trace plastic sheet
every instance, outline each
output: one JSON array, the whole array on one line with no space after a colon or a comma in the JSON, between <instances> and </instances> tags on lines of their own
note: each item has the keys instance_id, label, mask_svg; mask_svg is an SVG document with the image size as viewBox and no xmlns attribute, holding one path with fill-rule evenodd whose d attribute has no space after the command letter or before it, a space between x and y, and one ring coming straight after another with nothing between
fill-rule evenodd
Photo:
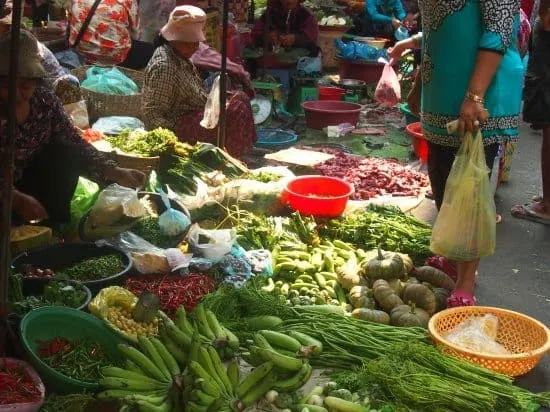
<instances>
[{"instance_id":1,"label":"plastic sheet","mask_svg":"<svg viewBox=\"0 0 550 412\"><path fill-rule=\"evenodd\" d=\"M205 258L210 259L217 262L230 252L236 240L236 234L235 230L203 230L197 223L191 226L187 237L189 244L192 250ZM208 240L205 242L202 240L204 239Z\"/></svg>"},{"instance_id":2,"label":"plastic sheet","mask_svg":"<svg viewBox=\"0 0 550 412\"><path fill-rule=\"evenodd\" d=\"M479 317L473 317L464 321L451 330L447 332L444 336L448 341L462 348L486 355L509 355L510 353L504 346L496 341L498 332L498 318L490 314Z\"/></svg>"},{"instance_id":3,"label":"plastic sheet","mask_svg":"<svg viewBox=\"0 0 550 412\"><path fill-rule=\"evenodd\" d=\"M86 78L82 83L82 87L98 92L106 94L123 95L131 95L139 93L139 88L134 81L119 70L115 68L105 68L94 66L86 71Z\"/></svg>"}]
</instances>

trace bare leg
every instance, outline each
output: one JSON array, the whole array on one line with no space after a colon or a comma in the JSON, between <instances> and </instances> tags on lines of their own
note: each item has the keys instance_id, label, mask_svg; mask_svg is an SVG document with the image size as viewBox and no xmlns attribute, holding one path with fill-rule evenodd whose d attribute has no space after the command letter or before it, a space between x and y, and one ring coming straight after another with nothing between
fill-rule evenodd
<instances>
[{"instance_id":1,"label":"bare leg","mask_svg":"<svg viewBox=\"0 0 550 412\"><path fill-rule=\"evenodd\" d=\"M542 183L542 193L543 195L541 199L533 202L531 210L539 215L548 216L550 215L550 126L548 126L543 129L543 138L541 152L541 161Z\"/></svg>"},{"instance_id":2,"label":"bare leg","mask_svg":"<svg viewBox=\"0 0 550 412\"><path fill-rule=\"evenodd\" d=\"M474 291L475 285L475 276L479 263L479 259L472 261L456 261L457 275L456 290L460 290L466 292L472 296Z\"/></svg>"},{"instance_id":3,"label":"bare leg","mask_svg":"<svg viewBox=\"0 0 550 412\"><path fill-rule=\"evenodd\" d=\"M550 126L546 126L543 131L541 154L542 193L542 197L535 197L529 205L517 205L512 208L512 214L518 217L525 216L527 210L530 215L545 219L545 220L550 219Z\"/></svg>"}]
</instances>

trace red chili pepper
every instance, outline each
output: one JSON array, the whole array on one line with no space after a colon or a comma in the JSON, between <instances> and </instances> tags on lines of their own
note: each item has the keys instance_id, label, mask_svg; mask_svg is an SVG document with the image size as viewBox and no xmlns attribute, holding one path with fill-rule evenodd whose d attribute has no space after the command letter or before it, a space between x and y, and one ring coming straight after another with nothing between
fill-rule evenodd
<instances>
[{"instance_id":1,"label":"red chili pepper","mask_svg":"<svg viewBox=\"0 0 550 412\"><path fill-rule=\"evenodd\" d=\"M1 359L0 362L0 405L7 405L21 403L30 403L40 401L41 394L36 384L28 374L23 367L12 363L5 359Z\"/></svg>"},{"instance_id":2,"label":"red chili pepper","mask_svg":"<svg viewBox=\"0 0 550 412\"><path fill-rule=\"evenodd\" d=\"M203 296L215 290L215 282L208 275L200 273L192 273L186 276L174 275L149 275L132 277L127 280L125 286L136 295L138 296L144 291L152 292L159 296L161 303L161 308L168 316L173 317L178 308L183 305L187 311L193 310L197 303L201 301Z\"/></svg>"}]
</instances>

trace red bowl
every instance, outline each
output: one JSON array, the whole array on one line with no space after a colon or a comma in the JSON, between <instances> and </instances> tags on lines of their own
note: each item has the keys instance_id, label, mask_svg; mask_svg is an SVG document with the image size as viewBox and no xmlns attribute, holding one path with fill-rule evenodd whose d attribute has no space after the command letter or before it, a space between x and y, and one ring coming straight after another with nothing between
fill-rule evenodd
<instances>
[{"instance_id":1,"label":"red bowl","mask_svg":"<svg viewBox=\"0 0 550 412\"><path fill-rule=\"evenodd\" d=\"M291 180L287 183L283 191L282 198L283 203L290 206L294 210L306 215L312 215L316 217L332 218L340 216L345 209L349 198L354 192L353 186L341 179L332 177L312 175L298 177Z\"/></svg>"},{"instance_id":2,"label":"red bowl","mask_svg":"<svg viewBox=\"0 0 550 412\"><path fill-rule=\"evenodd\" d=\"M422 129L421 122L415 122L407 125L406 130L407 134L412 138L412 142L415 153L422 163L427 163L428 159L429 151L428 144L426 140L423 135Z\"/></svg>"},{"instance_id":3,"label":"red bowl","mask_svg":"<svg viewBox=\"0 0 550 412\"><path fill-rule=\"evenodd\" d=\"M333 100L326 100L322 101L308 101L301 104L305 112L306 124L308 128L321 130L325 127L333 125L338 125L344 123L349 123L355 126L358 122L362 106L359 104Z\"/></svg>"},{"instance_id":4,"label":"red bowl","mask_svg":"<svg viewBox=\"0 0 550 412\"><path fill-rule=\"evenodd\" d=\"M318 88L319 100L341 100L345 93L345 89L340 88L336 87L320 87Z\"/></svg>"}]
</instances>

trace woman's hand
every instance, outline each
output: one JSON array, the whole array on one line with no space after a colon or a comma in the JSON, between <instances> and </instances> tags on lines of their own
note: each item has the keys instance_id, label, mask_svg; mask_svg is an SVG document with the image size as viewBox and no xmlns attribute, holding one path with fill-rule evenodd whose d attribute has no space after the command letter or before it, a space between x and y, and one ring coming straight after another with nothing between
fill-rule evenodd
<instances>
[{"instance_id":1,"label":"woman's hand","mask_svg":"<svg viewBox=\"0 0 550 412\"><path fill-rule=\"evenodd\" d=\"M408 39L396 43L393 47L388 49L388 55L390 58L390 64L392 65L396 63L402 56L405 51L409 48L409 41Z\"/></svg>"},{"instance_id":2,"label":"woman's hand","mask_svg":"<svg viewBox=\"0 0 550 412\"><path fill-rule=\"evenodd\" d=\"M138 170L116 167L105 171L105 179L113 182L125 187L136 188L140 188L145 185L146 177L144 173Z\"/></svg>"},{"instance_id":3,"label":"woman's hand","mask_svg":"<svg viewBox=\"0 0 550 412\"><path fill-rule=\"evenodd\" d=\"M26 222L39 222L48 219L48 214L46 210L42 204L35 198L33 196L27 195L14 189L13 194L13 209L16 214Z\"/></svg>"},{"instance_id":4,"label":"woman's hand","mask_svg":"<svg viewBox=\"0 0 550 412\"><path fill-rule=\"evenodd\" d=\"M392 21L392 26L396 29L398 29L402 24L402 23L399 19L395 18L393 18Z\"/></svg>"},{"instance_id":5,"label":"woman's hand","mask_svg":"<svg viewBox=\"0 0 550 412\"><path fill-rule=\"evenodd\" d=\"M486 121L489 116L487 109L485 109L482 103L476 102L469 99L465 99L462 105L458 126L458 130L461 137L467 132L475 133L478 129L481 124Z\"/></svg>"}]
</instances>

